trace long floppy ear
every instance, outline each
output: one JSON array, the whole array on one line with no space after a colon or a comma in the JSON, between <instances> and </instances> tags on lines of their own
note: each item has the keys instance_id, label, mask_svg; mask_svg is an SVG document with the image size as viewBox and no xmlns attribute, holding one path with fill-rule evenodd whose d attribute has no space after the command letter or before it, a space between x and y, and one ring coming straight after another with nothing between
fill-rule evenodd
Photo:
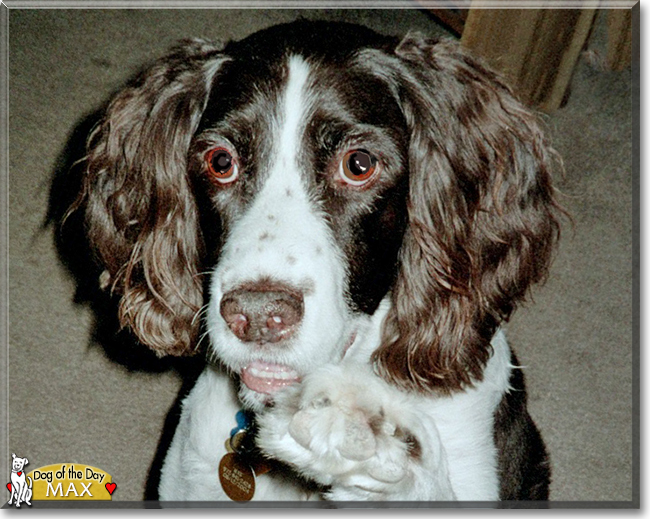
<instances>
[{"instance_id":1,"label":"long floppy ear","mask_svg":"<svg viewBox=\"0 0 650 519\"><path fill-rule=\"evenodd\" d=\"M398 77L397 87L411 131L410 160L409 224L400 254L400 271L392 294L393 304L385 325L383 342L373 357L381 376L403 387L424 391L454 392L482 379L483 369L491 353L490 341L498 326L510 317L517 304L524 299L531 284L544 280L559 233L558 215L563 211L555 203L550 170L558 162L532 113L520 104L496 75L468 56L455 42L436 42L414 35L403 40L397 48L391 77Z\"/></svg>"},{"instance_id":2,"label":"long floppy ear","mask_svg":"<svg viewBox=\"0 0 650 519\"><path fill-rule=\"evenodd\" d=\"M181 355L192 351L198 325L195 318L202 304L202 288L198 273L202 245L199 231L197 210L187 173L187 156L191 140L206 104L213 79L225 59L213 45L197 40L182 45L157 62L111 101L102 120L90 137L82 193L76 204L85 208L88 238L104 271L99 282L120 296L119 316L122 326L130 327L138 339L160 355L168 354Z\"/></svg>"}]
</instances>

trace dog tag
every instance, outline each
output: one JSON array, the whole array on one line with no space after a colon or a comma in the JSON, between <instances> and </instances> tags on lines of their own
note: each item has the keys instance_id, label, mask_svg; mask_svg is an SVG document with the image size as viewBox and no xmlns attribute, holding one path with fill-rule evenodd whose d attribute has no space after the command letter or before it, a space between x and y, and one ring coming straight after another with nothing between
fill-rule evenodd
<instances>
[{"instance_id":1,"label":"dog tag","mask_svg":"<svg viewBox=\"0 0 650 519\"><path fill-rule=\"evenodd\" d=\"M234 501L248 501L252 499L255 491L255 475L252 468L236 453L228 453L221 459L219 467L219 477L221 485L224 491L229 498Z\"/></svg>"},{"instance_id":2,"label":"dog tag","mask_svg":"<svg viewBox=\"0 0 650 519\"><path fill-rule=\"evenodd\" d=\"M229 438L230 446L233 452L240 452L243 443L246 438L248 431L246 430L240 430Z\"/></svg>"}]
</instances>

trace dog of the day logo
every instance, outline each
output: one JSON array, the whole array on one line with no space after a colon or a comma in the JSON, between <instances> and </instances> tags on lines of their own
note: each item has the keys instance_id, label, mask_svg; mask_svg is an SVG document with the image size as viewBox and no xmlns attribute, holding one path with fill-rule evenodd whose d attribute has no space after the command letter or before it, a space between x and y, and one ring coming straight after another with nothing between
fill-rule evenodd
<instances>
[{"instance_id":1,"label":"dog of the day logo","mask_svg":"<svg viewBox=\"0 0 650 519\"><path fill-rule=\"evenodd\" d=\"M11 482L6 485L11 494L8 504L18 507L23 502L31 507L31 501L64 500L111 500L117 486L110 475L104 471L95 467L74 463L60 463L41 467L26 474L22 469L28 462L26 458L17 458L14 454L14 461L12 465ZM25 461L20 467L16 459Z\"/></svg>"}]
</instances>

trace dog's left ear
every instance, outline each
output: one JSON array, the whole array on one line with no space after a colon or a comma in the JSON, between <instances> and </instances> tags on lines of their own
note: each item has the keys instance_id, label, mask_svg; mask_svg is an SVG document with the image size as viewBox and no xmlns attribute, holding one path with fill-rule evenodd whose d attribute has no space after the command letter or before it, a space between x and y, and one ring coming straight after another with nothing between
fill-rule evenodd
<instances>
[{"instance_id":1,"label":"dog's left ear","mask_svg":"<svg viewBox=\"0 0 650 519\"><path fill-rule=\"evenodd\" d=\"M83 207L89 242L103 271L99 282L119 297L120 325L130 328L141 342L160 355L183 355L195 352L199 325L196 316L203 302L202 285L198 275L203 245L198 222L198 211L187 163L190 145L212 91L213 81L227 59L218 46L198 39L183 44L156 62L112 99L103 118L90 137L82 191L73 209Z\"/></svg>"},{"instance_id":2,"label":"dog's left ear","mask_svg":"<svg viewBox=\"0 0 650 519\"><path fill-rule=\"evenodd\" d=\"M399 97L411 134L409 157L410 189L408 208L409 223L400 254L400 268L393 292L393 304L385 325L383 343L373 356L380 375L404 388L451 393L482 379L483 369L491 353L490 340L500 324L508 319L531 285L544 279L559 232L558 213L551 181L551 166L558 162L534 115L514 98L509 88L492 72L467 55L457 43L430 41L417 35L402 40L390 60L388 77Z\"/></svg>"}]
</instances>

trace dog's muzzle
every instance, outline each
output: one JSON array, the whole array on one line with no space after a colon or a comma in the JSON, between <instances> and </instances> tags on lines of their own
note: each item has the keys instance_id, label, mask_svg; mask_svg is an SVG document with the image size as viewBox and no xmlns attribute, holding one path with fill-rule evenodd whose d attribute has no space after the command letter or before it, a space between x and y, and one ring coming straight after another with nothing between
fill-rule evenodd
<instances>
[{"instance_id":1,"label":"dog's muzzle","mask_svg":"<svg viewBox=\"0 0 650 519\"><path fill-rule=\"evenodd\" d=\"M247 285L231 291L223 295L220 304L220 311L221 315L234 335L242 341L259 344L279 343L290 338L300 326L304 313L304 300L302 292L282 284L269 285L265 283Z\"/></svg>"}]
</instances>

